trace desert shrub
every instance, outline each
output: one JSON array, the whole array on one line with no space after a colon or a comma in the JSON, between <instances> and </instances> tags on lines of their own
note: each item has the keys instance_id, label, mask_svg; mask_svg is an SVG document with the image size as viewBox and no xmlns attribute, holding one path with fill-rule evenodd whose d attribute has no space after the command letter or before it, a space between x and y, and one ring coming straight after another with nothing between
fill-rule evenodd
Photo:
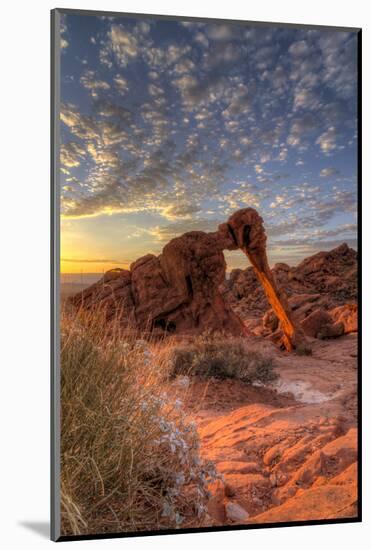
<instances>
[{"instance_id":1,"label":"desert shrub","mask_svg":"<svg viewBox=\"0 0 371 550\"><path fill-rule=\"evenodd\" d=\"M186 345L178 345L173 348L171 354L171 376L182 375L196 375L223 379L228 378L234 378L249 383L257 381L264 382L274 381L277 377L273 369L273 362L271 358L261 353L248 349L248 345L243 338L233 338L218 334L205 333Z\"/></svg>"},{"instance_id":2,"label":"desert shrub","mask_svg":"<svg viewBox=\"0 0 371 550\"><path fill-rule=\"evenodd\" d=\"M195 425L186 420L179 401L173 402L163 390L163 378L166 366L158 363L159 358L147 342L133 338L125 340L118 327L111 323L108 333L104 315L94 312L74 314L63 312L61 327L61 522L63 535L175 528L181 525L201 525L205 518L209 482L215 479L216 474L212 464L203 462L199 455L199 443Z\"/></svg>"}]
</instances>

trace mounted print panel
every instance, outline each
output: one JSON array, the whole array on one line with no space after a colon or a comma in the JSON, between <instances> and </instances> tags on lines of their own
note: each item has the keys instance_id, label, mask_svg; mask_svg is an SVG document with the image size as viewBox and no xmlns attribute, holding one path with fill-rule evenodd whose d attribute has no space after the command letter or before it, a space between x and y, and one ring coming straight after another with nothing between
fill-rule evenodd
<instances>
[{"instance_id":1,"label":"mounted print panel","mask_svg":"<svg viewBox=\"0 0 371 550\"><path fill-rule=\"evenodd\" d=\"M52 417L52 539L61 540L360 521L359 407L358 322L359 318L357 237L359 228L360 182L359 127L361 31L357 29L67 10L52 11L52 236L53 240Z\"/></svg>"}]
</instances>

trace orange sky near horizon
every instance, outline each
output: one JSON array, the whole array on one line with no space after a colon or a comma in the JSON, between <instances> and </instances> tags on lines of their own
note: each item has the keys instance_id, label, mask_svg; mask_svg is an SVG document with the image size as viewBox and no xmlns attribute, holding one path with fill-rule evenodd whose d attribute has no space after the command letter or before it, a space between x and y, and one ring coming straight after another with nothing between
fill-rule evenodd
<instances>
[{"instance_id":1,"label":"orange sky near horizon","mask_svg":"<svg viewBox=\"0 0 371 550\"><path fill-rule=\"evenodd\" d=\"M148 231L142 227L132 226L132 230L127 231L128 215L121 219L123 215L105 215L89 218L61 220L61 238L60 273L65 274L74 274L103 273L115 268L129 269L132 262L148 253L159 255L165 245L171 237L167 239L154 235L153 231ZM322 246L320 242L316 247L304 242L294 247L277 246L273 241L271 244L268 233L267 250L269 262L272 266L278 262L284 262L292 266L296 265L305 258L322 250L333 248L333 246ZM224 252L228 271L237 268L245 268L250 266L247 257L240 250ZM351 247L354 243L348 242ZM347 242L346 238L342 239Z\"/></svg>"}]
</instances>

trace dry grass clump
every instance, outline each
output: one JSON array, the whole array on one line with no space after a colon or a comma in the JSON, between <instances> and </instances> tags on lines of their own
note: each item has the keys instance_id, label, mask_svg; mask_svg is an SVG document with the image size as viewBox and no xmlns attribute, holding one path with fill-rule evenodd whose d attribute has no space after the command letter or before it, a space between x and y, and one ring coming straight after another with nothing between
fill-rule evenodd
<instances>
[{"instance_id":1,"label":"dry grass clump","mask_svg":"<svg viewBox=\"0 0 371 550\"><path fill-rule=\"evenodd\" d=\"M162 529L188 525L201 525L205 520L205 506L208 496L208 483L216 478L212 464L202 462L199 456L199 442L195 426L186 419L179 402L173 402L163 390L163 377L167 375L167 368L151 345L142 340L124 337L118 323L110 322L108 330L104 313L81 311L75 314L63 312L61 326L61 522L63 535Z\"/></svg>"},{"instance_id":2,"label":"dry grass clump","mask_svg":"<svg viewBox=\"0 0 371 550\"><path fill-rule=\"evenodd\" d=\"M213 377L221 379L230 378L238 379L247 383L258 382L267 382L275 380L277 376L273 369L274 364L271 358L256 351L249 350L245 339L216 334L205 333L195 338L190 344L177 346L173 348L171 353L172 375L197 375L207 377Z\"/></svg>"}]
</instances>

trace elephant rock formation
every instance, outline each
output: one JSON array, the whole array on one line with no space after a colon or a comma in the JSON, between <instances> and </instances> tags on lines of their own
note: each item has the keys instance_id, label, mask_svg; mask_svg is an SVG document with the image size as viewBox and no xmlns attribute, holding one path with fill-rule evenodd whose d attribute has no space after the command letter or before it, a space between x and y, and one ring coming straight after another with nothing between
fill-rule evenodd
<instances>
[{"instance_id":1,"label":"elephant rock formation","mask_svg":"<svg viewBox=\"0 0 371 550\"><path fill-rule=\"evenodd\" d=\"M75 306L89 309L97 306L104 307L108 319L118 316L122 323L143 330L184 334L201 332L205 330L225 332L234 335L246 335L246 328L243 322L224 300L220 287L225 280L226 266L223 250L242 250L249 259L275 314L279 321L284 334L282 344L288 351L306 344L304 333L292 314L286 295L277 285L269 266L266 254L266 237L262 219L253 208L245 208L234 213L226 223L220 225L216 232L209 233L194 231L173 239L167 244L159 256L149 254L135 261L128 270L115 269L106 273L101 280L73 297L72 302Z\"/></svg>"}]
</instances>

